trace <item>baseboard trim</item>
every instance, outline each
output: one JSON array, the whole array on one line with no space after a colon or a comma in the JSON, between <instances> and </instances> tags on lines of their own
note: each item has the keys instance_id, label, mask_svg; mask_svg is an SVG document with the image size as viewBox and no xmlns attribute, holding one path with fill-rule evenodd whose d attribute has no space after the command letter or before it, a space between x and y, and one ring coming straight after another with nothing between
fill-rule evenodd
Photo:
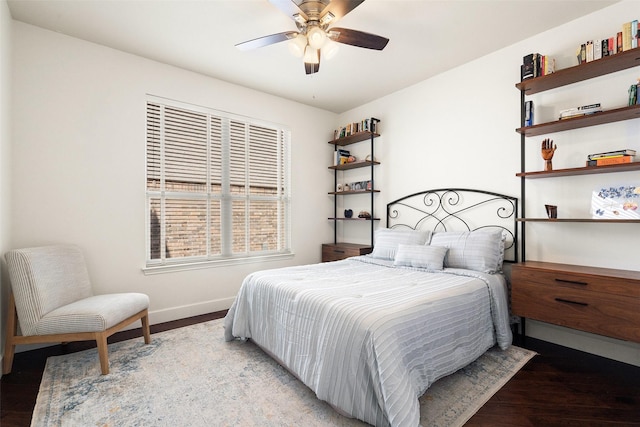
<instances>
[{"instance_id":1,"label":"baseboard trim","mask_svg":"<svg viewBox=\"0 0 640 427\"><path fill-rule=\"evenodd\" d=\"M640 353L640 344L616 339L589 333L543 322L527 319L526 328L526 335L538 339L589 353L636 366L640 366L640 360L638 356Z\"/></svg>"},{"instance_id":2,"label":"baseboard trim","mask_svg":"<svg viewBox=\"0 0 640 427\"><path fill-rule=\"evenodd\" d=\"M235 298L235 295L234 297L202 302L153 311L149 313L150 324L155 324L192 317L195 316L226 310L231 306Z\"/></svg>"}]
</instances>

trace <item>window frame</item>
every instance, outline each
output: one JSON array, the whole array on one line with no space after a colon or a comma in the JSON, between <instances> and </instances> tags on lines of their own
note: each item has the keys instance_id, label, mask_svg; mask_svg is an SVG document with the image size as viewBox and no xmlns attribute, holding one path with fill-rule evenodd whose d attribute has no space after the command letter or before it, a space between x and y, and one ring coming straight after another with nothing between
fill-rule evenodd
<instances>
[{"instance_id":1,"label":"window frame","mask_svg":"<svg viewBox=\"0 0 640 427\"><path fill-rule=\"evenodd\" d=\"M291 258L293 254L291 242L291 133L287 126L152 95L147 95L145 101L145 257L144 274L178 271ZM206 180L204 192L168 191L165 185L166 172L165 167L165 133L164 113L161 114L159 134L160 144L160 164L158 168L159 189L149 189L149 144L150 132L149 120L150 104L158 104L163 112L165 107L183 110L206 116ZM205 254L175 258L167 257L165 252L166 206L167 200L203 201L206 213L205 240ZM253 194L250 179L261 172L249 167L251 130L275 131L277 177L274 185L276 195ZM251 240L249 206L253 203L267 200L274 202L278 205L276 226L277 232L275 250L251 250ZM244 192L231 191L231 166L232 124L244 129ZM220 193L213 191L212 180L212 120L221 120L221 183ZM234 201L244 202L244 230L245 252L233 253L234 220L232 215ZM160 258L152 259L152 200L160 201ZM211 254L212 230L212 202L219 201L220 253Z\"/></svg>"}]
</instances>

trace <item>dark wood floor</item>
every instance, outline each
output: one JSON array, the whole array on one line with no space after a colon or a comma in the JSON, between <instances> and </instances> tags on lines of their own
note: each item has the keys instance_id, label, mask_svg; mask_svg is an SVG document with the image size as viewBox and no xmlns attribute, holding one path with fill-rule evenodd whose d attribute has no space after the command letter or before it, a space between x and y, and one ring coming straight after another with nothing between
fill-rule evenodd
<instances>
[{"instance_id":1,"label":"dark wood floor","mask_svg":"<svg viewBox=\"0 0 640 427\"><path fill-rule=\"evenodd\" d=\"M640 426L640 368L530 338L523 341L516 339L515 344L535 351L539 353L476 413L466 425L473 426L511 427L516 426ZM1 378L0 385L0 424L4 427L29 426L40 382L47 357L91 348L93 343L71 343L16 354L12 373ZM151 326L152 333L223 317L226 312L220 312ZM114 342L142 336L138 329L114 334L108 342Z\"/></svg>"}]
</instances>

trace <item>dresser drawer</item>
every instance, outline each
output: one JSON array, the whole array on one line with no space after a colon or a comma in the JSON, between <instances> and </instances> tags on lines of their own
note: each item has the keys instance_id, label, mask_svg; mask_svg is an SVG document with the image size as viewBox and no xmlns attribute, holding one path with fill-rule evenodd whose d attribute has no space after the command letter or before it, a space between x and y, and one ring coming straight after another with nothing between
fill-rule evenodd
<instances>
[{"instance_id":1,"label":"dresser drawer","mask_svg":"<svg viewBox=\"0 0 640 427\"><path fill-rule=\"evenodd\" d=\"M616 270L592 269L590 273L583 273L578 266L544 263L540 266L530 263L513 265L511 278L512 284L512 311L516 315L620 339L640 342L640 282L633 276L640 273ZM609 271L611 276L604 275L604 271Z\"/></svg>"},{"instance_id":2,"label":"dresser drawer","mask_svg":"<svg viewBox=\"0 0 640 427\"><path fill-rule=\"evenodd\" d=\"M527 263L513 265L512 278L516 275L519 280L558 287L565 287L575 289L583 289L592 291L632 297L640 300L640 272L632 272L620 270L606 269L549 263L525 262ZM639 277L633 278L634 273Z\"/></svg>"},{"instance_id":3,"label":"dresser drawer","mask_svg":"<svg viewBox=\"0 0 640 427\"><path fill-rule=\"evenodd\" d=\"M349 257L363 255L371 253L372 247L368 245L348 243L338 243L334 244L322 244L322 262L325 262L341 260Z\"/></svg>"}]
</instances>

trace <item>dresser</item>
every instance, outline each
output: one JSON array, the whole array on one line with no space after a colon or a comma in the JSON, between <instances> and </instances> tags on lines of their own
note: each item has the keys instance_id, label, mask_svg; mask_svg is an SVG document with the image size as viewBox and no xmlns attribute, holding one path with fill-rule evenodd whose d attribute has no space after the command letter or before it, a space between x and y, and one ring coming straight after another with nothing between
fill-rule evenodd
<instances>
[{"instance_id":1,"label":"dresser","mask_svg":"<svg viewBox=\"0 0 640 427\"><path fill-rule=\"evenodd\" d=\"M513 266L511 275L512 295L512 313L519 316L627 341L640 342L640 272L544 262L527 261Z\"/></svg>"}]
</instances>

